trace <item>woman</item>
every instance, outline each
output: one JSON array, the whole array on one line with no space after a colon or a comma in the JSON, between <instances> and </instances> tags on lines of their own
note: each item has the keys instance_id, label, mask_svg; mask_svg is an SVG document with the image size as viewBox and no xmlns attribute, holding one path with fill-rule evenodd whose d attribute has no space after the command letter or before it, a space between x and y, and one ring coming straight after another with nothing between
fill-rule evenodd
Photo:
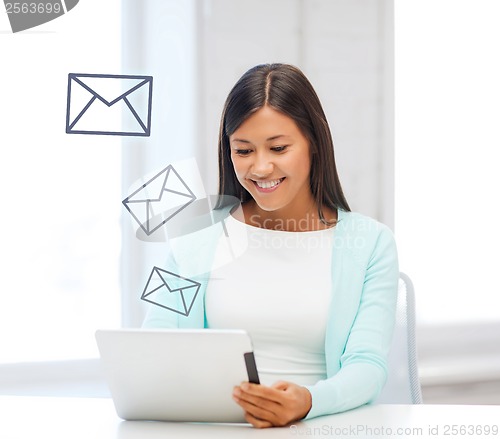
<instances>
[{"instance_id":1,"label":"woman","mask_svg":"<svg viewBox=\"0 0 500 439\"><path fill-rule=\"evenodd\" d=\"M224 221L226 236L220 233L188 256L176 255L170 262L194 273L205 273L208 278L189 316L165 316L165 310L151 311L146 326L167 326L247 329L252 338L261 384L242 383L234 389L233 398L244 410L247 421L257 427L282 426L294 421L347 410L375 400L386 379L386 358L392 334L399 272L395 242L389 229L372 219L351 212L343 194L336 170L331 133L319 100L311 84L298 68L284 64L258 65L246 72L229 93L222 115L219 140L219 195L234 197L242 203L238 208L219 203L218 216ZM222 256L228 241L241 242L245 243L243 252L229 261Z\"/></svg>"}]
</instances>

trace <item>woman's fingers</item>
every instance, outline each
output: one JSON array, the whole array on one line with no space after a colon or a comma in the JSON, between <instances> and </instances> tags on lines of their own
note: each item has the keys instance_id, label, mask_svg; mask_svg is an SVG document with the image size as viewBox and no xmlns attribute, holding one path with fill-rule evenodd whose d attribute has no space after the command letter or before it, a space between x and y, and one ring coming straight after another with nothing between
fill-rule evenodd
<instances>
[{"instance_id":1,"label":"woman's fingers","mask_svg":"<svg viewBox=\"0 0 500 439\"><path fill-rule=\"evenodd\" d=\"M271 420L275 415L277 408L277 403L264 397L256 395L255 393L262 393L258 392L250 393L245 391L239 387L235 387L233 394L233 399L247 412L260 419Z\"/></svg>"},{"instance_id":2,"label":"woman's fingers","mask_svg":"<svg viewBox=\"0 0 500 439\"><path fill-rule=\"evenodd\" d=\"M238 387L243 393L268 400L280 404L283 400L283 390L285 390L288 383L284 382L280 382L286 386L282 388L278 388L270 387L263 385L244 382Z\"/></svg>"},{"instance_id":3,"label":"woman's fingers","mask_svg":"<svg viewBox=\"0 0 500 439\"><path fill-rule=\"evenodd\" d=\"M302 417L301 414L308 411L304 409L308 406L307 398L304 392L309 392L292 383L281 381L276 383L271 387L247 383L242 383L242 385L234 387L233 397L238 404L245 410L248 422L257 427L262 428L269 426L283 426Z\"/></svg>"},{"instance_id":4,"label":"woman's fingers","mask_svg":"<svg viewBox=\"0 0 500 439\"><path fill-rule=\"evenodd\" d=\"M269 428L274 426L274 424L269 421L264 420L256 418L251 414L247 412L246 411L245 416L246 421L253 425L254 427L259 428Z\"/></svg>"}]
</instances>

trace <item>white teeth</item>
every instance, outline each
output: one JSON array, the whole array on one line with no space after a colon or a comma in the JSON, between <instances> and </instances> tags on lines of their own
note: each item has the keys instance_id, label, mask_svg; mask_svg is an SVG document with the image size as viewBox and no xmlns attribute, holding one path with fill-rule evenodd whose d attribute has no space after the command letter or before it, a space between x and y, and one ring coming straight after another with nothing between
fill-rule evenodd
<instances>
[{"instance_id":1,"label":"white teeth","mask_svg":"<svg viewBox=\"0 0 500 439\"><path fill-rule=\"evenodd\" d=\"M278 180L264 181L256 181L256 184L261 188L269 189L279 184L282 180L283 179L276 179Z\"/></svg>"}]
</instances>

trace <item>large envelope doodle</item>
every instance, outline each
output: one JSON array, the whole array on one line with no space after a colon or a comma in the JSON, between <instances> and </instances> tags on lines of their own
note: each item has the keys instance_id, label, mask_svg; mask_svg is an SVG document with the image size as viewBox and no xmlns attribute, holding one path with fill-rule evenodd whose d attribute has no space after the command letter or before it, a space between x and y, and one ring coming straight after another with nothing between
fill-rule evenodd
<instances>
[{"instance_id":1,"label":"large envelope doodle","mask_svg":"<svg viewBox=\"0 0 500 439\"><path fill-rule=\"evenodd\" d=\"M124 205L145 233L149 236L169 220L194 201L196 197L171 164L122 201Z\"/></svg>"},{"instance_id":2,"label":"large envelope doodle","mask_svg":"<svg viewBox=\"0 0 500 439\"><path fill-rule=\"evenodd\" d=\"M188 316L191 310L201 285L200 283L154 266L145 288L141 296L142 300L183 315Z\"/></svg>"},{"instance_id":3,"label":"large envelope doodle","mask_svg":"<svg viewBox=\"0 0 500 439\"><path fill-rule=\"evenodd\" d=\"M88 74L81 74L69 73L68 78L68 87L66 125L66 134L86 134L132 136L150 136L151 128L152 85L153 77L147 76Z\"/></svg>"}]
</instances>

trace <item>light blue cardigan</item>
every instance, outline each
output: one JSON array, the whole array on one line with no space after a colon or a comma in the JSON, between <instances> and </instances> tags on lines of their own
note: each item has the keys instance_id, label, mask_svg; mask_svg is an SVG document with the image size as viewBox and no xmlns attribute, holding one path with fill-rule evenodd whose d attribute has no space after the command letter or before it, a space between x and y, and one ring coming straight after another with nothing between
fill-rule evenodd
<instances>
[{"instance_id":1,"label":"light blue cardigan","mask_svg":"<svg viewBox=\"0 0 500 439\"><path fill-rule=\"evenodd\" d=\"M389 228L364 215L338 210L338 224L334 227L334 242L332 260L332 295L325 338L325 347L327 378L307 387L312 396L312 407L305 419L345 411L374 401L385 384L387 373L386 360L392 337L394 323L399 273L396 245L393 235ZM213 211L211 221L205 229L186 235L182 246L185 250L170 255L166 267L160 267L201 283L200 290L188 317L154 305L150 307L143 326L161 328L207 328L204 306L204 297L216 246L223 229L219 222L229 214L230 207ZM180 294L170 294L164 296L175 309L179 308Z\"/></svg>"}]
</instances>

